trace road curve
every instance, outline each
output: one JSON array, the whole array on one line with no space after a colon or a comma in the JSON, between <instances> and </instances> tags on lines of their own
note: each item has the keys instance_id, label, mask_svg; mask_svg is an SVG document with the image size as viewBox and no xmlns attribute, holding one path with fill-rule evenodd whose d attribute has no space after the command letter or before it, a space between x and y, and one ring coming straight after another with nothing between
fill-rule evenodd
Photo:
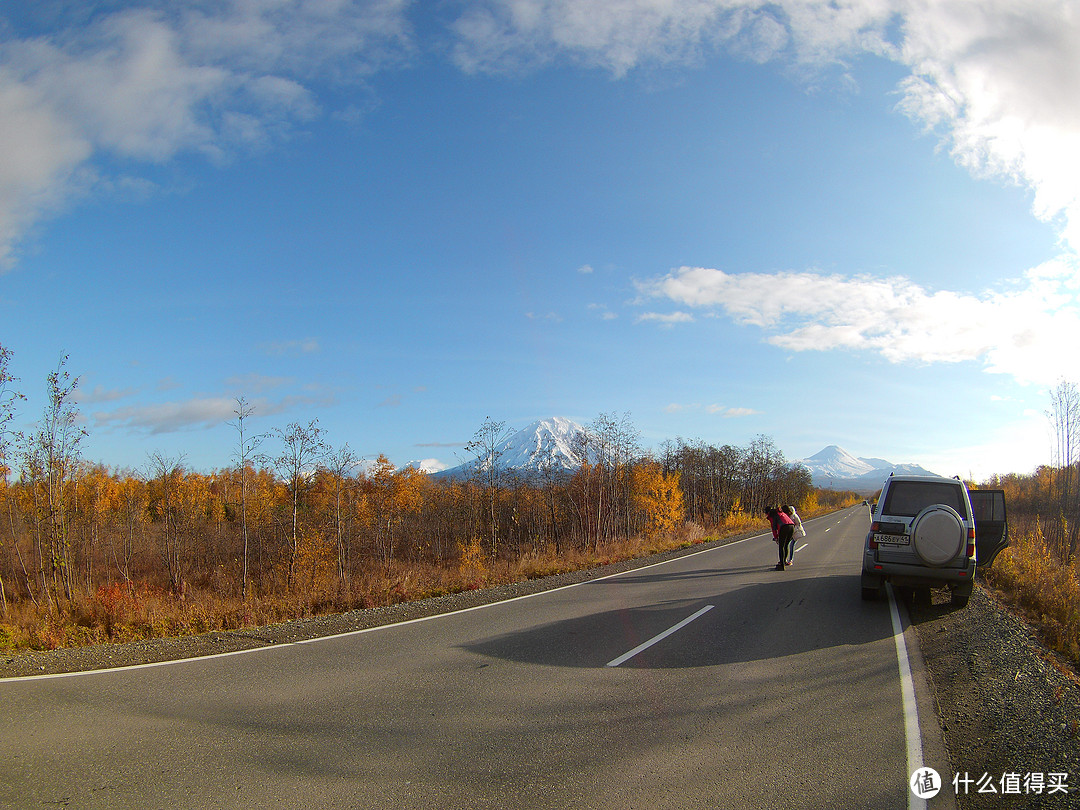
<instances>
[{"instance_id":1,"label":"road curve","mask_svg":"<svg viewBox=\"0 0 1080 810\"><path fill-rule=\"evenodd\" d=\"M889 603L860 600L859 563L868 517L864 507L809 521L792 569L775 572L775 545L766 534L642 569L494 605L336 637L163 666L0 682L0 806L49 807L620 808L900 808L920 806L908 788L912 734L923 764L948 772L941 735L913 644L897 644ZM905 702L897 649L910 651L913 691ZM905 734L905 720L917 715L923 727Z\"/></svg>"}]
</instances>

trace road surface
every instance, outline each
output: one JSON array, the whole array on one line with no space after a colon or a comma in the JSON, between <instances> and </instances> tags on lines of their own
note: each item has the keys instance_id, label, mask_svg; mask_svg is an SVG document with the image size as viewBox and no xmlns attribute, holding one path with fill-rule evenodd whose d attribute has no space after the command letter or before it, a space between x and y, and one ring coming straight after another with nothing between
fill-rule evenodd
<instances>
[{"instance_id":1,"label":"road surface","mask_svg":"<svg viewBox=\"0 0 1080 810\"><path fill-rule=\"evenodd\" d=\"M767 534L635 571L494 605L317 641L156 666L0 682L0 804L6 807L151 808L649 808L901 808L921 806L907 786L913 763L948 773L940 732L912 643L893 633L899 615L889 601L864 603L859 596L860 553L869 515L863 506L808 522L793 567L775 572L776 547ZM902 677L906 650L914 667L913 689Z\"/></svg>"}]
</instances>

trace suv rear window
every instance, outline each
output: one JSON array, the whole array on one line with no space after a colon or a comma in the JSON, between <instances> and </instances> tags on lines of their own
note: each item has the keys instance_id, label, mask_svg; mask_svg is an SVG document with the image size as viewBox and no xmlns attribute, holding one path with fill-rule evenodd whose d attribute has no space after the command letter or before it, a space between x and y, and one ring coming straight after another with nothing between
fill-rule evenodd
<instances>
[{"instance_id":1,"label":"suv rear window","mask_svg":"<svg viewBox=\"0 0 1080 810\"><path fill-rule=\"evenodd\" d=\"M904 481L894 481L888 488L887 498L883 505L881 515L914 517L927 506L938 504L948 505L958 512L963 519L968 519L967 510L961 491L960 486L947 483Z\"/></svg>"}]
</instances>

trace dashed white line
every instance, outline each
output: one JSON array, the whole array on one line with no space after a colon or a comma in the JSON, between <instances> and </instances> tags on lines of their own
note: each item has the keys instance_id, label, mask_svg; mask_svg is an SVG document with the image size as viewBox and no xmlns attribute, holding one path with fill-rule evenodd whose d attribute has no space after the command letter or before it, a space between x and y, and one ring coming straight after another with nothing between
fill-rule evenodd
<instances>
[{"instance_id":1,"label":"dashed white line","mask_svg":"<svg viewBox=\"0 0 1080 810\"><path fill-rule=\"evenodd\" d=\"M606 664L607 667L617 667L646 649L650 647L681 629L713 608L713 605L707 605L701 609L672 627L664 631L619 657Z\"/></svg>"}]
</instances>

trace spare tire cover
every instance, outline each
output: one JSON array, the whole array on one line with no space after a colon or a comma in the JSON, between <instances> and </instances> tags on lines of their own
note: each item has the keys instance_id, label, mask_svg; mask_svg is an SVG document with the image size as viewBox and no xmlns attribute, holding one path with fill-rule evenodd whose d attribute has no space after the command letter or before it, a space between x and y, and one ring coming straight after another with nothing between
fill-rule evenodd
<instances>
[{"instance_id":1,"label":"spare tire cover","mask_svg":"<svg viewBox=\"0 0 1080 810\"><path fill-rule=\"evenodd\" d=\"M965 527L959 514L949 506L942 504L925 507L916 517L912 525L912 540L916 553L927 564L933 566L941 566L955 559L965 548Z\"/></svg>"}]
</instances>

